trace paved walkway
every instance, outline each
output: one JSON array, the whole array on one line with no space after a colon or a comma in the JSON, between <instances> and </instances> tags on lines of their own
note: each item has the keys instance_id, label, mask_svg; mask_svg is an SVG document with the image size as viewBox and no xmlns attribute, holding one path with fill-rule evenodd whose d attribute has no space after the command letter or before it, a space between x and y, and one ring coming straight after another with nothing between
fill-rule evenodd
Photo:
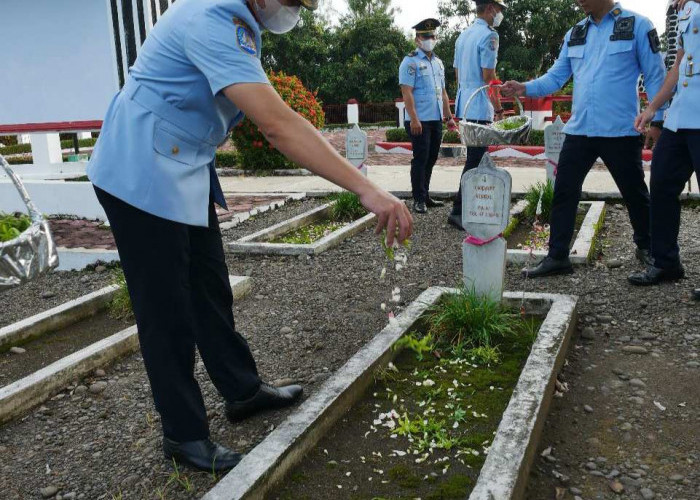
<instances>
[{"instance_id":1,"label":"paved walkway","mask_svg":"<svg viewBox=\"0 0 700 500\"><path fill-rule=\"evenodd\" d=\"M272 193L305 192L309 193L330 191L339 189L331 183L316 176L299 176L295 177L221 177L223 190L228 193ZM410 166L369 166L369 178L386 189L396 192L410 191ZM462 168L458 166L435 166L431 183L431 192L456 192ZM513 193L524 193L530 185L546 179L544 164L541 168L533 167L506 167L513 179ZM596 170L589 173L584 186L584 191L592 193L602 193L619 192L611 176L607 171ZM697 179L693 178L693 192L698 193ZM649 175L647 171L647 183Z\"/></svg>"}]
</instances>

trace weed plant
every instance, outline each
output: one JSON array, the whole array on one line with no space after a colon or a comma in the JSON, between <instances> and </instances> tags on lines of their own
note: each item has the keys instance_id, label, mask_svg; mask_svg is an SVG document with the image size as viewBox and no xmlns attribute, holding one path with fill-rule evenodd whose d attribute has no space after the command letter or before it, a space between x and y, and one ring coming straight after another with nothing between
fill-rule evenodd
<instances>
[{"instance_id":1,"label":"weed plant","mask_svg":"<svg viewBox=\"0 0 700 500\"><path fill-rule=\"evenodd\" d=\"M525 196L527 203L525 210L525 214L528 219L532 221L539 219L540 222L547 223L550 221L551 211L554 194L554 185L549 179L545 183L540 182L530 187ZM541 198L541 213L539 217L537 215L537 209Z\"/></svg>"},{"instance_id":2,"label":"weed plant","mask_svg":"<svg viewBox=\"0 0 700 500\"><path fill-rule=\"evenodd\" d=\"M127 320L133 318L133 314L131 302L125 278L123 272L119 269L113 271L113 284L115 284L119 287L115 293L109 306L110 317L119 320Z\"/></svg>"},{"instance_id":3,"label":"weed plant","mask_svg":"<svg viewBox=\"0 0 700 500\"><path fill-rule=\"evenodd\" d=\"M445 296L442 301L430 308L427 313L429 325L429 333L440 343L475 348L492 346L500 339L514 334L520 319L518 315L508 309L500 302L487 297L478 295L472 290L461 288L456 292Z\"/></svg>"}]
</instances>

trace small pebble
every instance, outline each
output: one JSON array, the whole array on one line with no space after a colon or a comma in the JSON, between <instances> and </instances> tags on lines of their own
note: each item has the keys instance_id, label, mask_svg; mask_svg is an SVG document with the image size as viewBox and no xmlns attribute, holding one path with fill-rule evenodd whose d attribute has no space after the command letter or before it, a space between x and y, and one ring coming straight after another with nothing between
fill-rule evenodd
<instances>
[{"instance_id":1,"label":"small pebble","mask_svg":"<svg viewBox=\"0 0 700 500\"><path fill-rule=\"evenodd\" d=\"M584 405L584 411L587 413L593 413L593 411L594 411L592 407L588 405Z\"/></svg>"},{"instance_id":2,"label":"small pebble","mask_svg":"<svg viewBox=\"0 0 700 500\"><path fill-rule=\"evenodd\" d=\"M103 381L99 381L92 384L89 389L91 393L96 394L102 393L106 388L107 387L107 383Z\"/></svg>"},{"instance_id":3,"label":"small pebble","mask_svg":"<svg viewBox=\"0 0 700 500\"><path fill-rule=\"evenodd\" d=\"M11 347L9 351L14 354L24 354L26 351L26 349L20 347L14 346L12 347Z\"/></svg>"},{"instance_id":4,"label":"small pebble","mask_svg":"<svg viewBox=\"0 0 700 500\"><path fill-rule=\"evenodd\" d=\"M58 492L58 488L55 486L48 486L39 490L42 497L43 498L50 498L54 496Z\"/></svg>"}]
</instances>

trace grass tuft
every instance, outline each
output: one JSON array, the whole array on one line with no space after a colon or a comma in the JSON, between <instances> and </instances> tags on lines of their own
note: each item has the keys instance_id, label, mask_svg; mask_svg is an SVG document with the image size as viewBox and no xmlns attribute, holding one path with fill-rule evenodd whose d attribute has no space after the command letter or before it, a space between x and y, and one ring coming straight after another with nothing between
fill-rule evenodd
<instances>
[{"instance_id":1,"label":"grass tuft","mask_svg":"<svg viewBox=\"0 0 700 500\"><path fill-rule=\"evenodd\" d=\"M549 179L546 183L540 182L530 187L525 196L527 203L525 210L525 214L529 220L538 220L547 224L550 220L552 206L554 195L554 185ZM540 202L541 198L541 214L537 217L537 209Z\"/></svg>"},{"instance_id":2,"label":"grass tuft","mask_svg":"<svg viewBox=\"0 0 700 500\"><path fill-rule=\"evenodd\" d=\"M352 192L344 191L345 192L336 193L330 196L330 199L336 202L331 210L331 220L337 222L352 222L366 215L367 211L361 203L359 197Z\"/></svg>"},{"instance_id":3,"label":"grass tuft","mask_svg":"<svg viewBox=\"0 0 700 500\"><path fill-rule=\"evenodd\" d=\"M115 293L109 307L110 314L114 319L123 320L131 319L133 316L133 311L126 281L122 269L118 269L113 272L113 283L119 286L118 290Z\"/></svg>"},{"instance_id":4,"label":"grass tuft","mask_svg":"<svg viewBox=\"0 0 700 500\"><path fill-rule=\"evenodd\" d=\"M484 296L477 295L474 291L461 288L455 293L446 295L441 301L428 310L429 331L438 342L442 342L455 346L468 346L474 348L491 346L500 339L515 334L519 317L499 302Z\"/></svg>"}]
</instances>

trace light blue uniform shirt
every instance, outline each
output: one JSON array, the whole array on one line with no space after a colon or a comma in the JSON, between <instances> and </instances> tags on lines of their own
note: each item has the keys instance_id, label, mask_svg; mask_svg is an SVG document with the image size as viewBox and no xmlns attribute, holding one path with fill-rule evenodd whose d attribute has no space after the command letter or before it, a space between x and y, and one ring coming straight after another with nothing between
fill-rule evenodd
<instances>
[{"instance_id":1,"label":"light blue uniform shirt","mask_svg":"<svg viewBox=\"0 0 700 500\"><path fill-rule=\"evenodd\" d=\"M665 127L675 132L681 129L700 129L700 4L691 1L679 16L679 41L685 52L679 66L679 79L675 97L668 111L665 123Z\"/></svg>"},{"instance_id":2,"label":"light blue uniform shirt","mask_svg":"<svg viewBox=\"0 0 700 500\"><path fill-rule=\"evenodd\" d=\"M443 90L445 86L445 72L443 62L433 53L430 59L422 49L417 49L403 59L399 69L399 84L413 87L413 95L417 114L420 121L441 121L443 117ZM406 121L411 120L406 112Z\"/></svg>"},{"instance_id":3,"label":"light blue uniform shirt","mask_svg":"<svg viewBox=\"0 0 700 500\"><path fill-rule=\"evenodd\" d=\"M239 109L219 92L227 86L238 83L269 83L260 61L260 28L243 0L178 0L160 19L147 38L123 88L112 101L104 120L99 139L87 169L88 176L95 185L127 203L156 216L190 225L207 226L210 189L218 204L224 203L212 164L217 147L226 137L229 130L244 117Z\"/></svg>"},{"instance_id":4,"label":"light blue uniform shirt","mask_svg":"<svg viewBox=\"0 0 700 500\"><path fill-rule=\"evenodd\" d=\"M486 91L480 92L472 101L465 113L465 108L470 97L479 88L485 85L482 69L496 69L499 44L499 34L481 18L477 18L471 26L461 33L456 42L453 66L458 70L459 80L459 86L456 101L456 114L458 118L472 120L493 121L494 115L494 109Z\"/></svg>"},{"instance_id":5,"label":"light blue uniform shirt","mask_svg":"<svg viewBox=\"0 0 700 500\"><path fill-rule=\"evenodd\" d=\"M566 34L559 57L550 70L543 76L526 84L526 96L538 97L549 95L563 87L573 74L574 80L573 113L563 131L568 134L596 137L618 137L639 135L634 126L634 121L639 111L638 85L640 73L644 74L644 81L649 100L653 99L661 88L665 77L665 70L662 55L654 45L656 33L653 25L647 18L623 9L618 5L597 24L590 17L580 22ZM656 115L656 120L663 120L663 109Z\"/></svg>"}]
</instances>

